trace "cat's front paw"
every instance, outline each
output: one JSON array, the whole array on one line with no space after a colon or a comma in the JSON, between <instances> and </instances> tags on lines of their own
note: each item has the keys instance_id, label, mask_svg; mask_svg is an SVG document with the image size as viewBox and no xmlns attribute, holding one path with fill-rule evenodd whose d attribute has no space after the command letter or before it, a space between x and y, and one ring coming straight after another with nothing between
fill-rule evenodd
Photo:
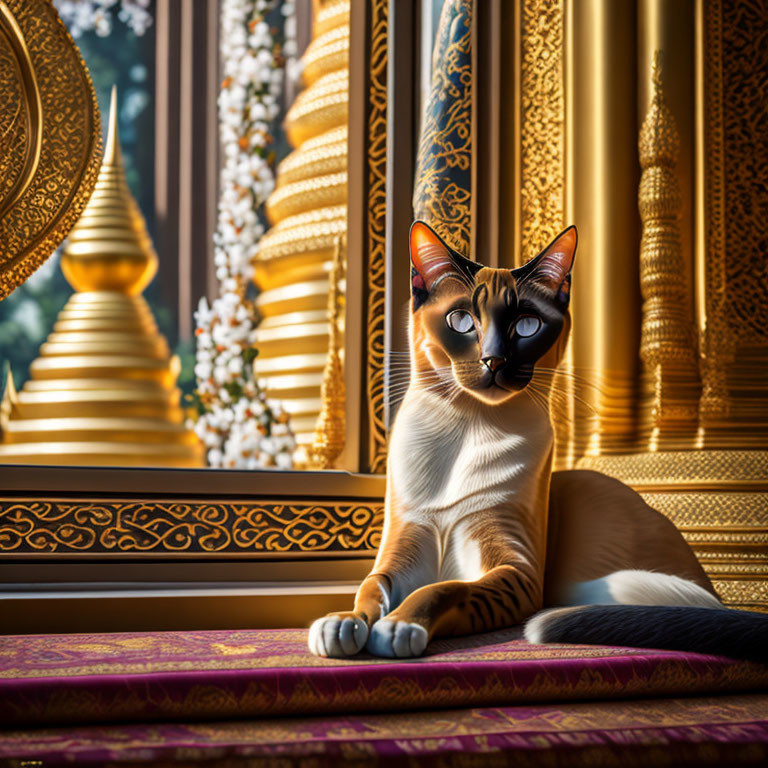
<instances>
[{"instance_id":1,"label":"cat's front paw","mask_svg":"<svg viewBox=\"0 0 768 768\"><path fill-rule=\"evenodd\" d=\"M363 618L351 612L350 613L332 614L317 620L310 626L308 641L309 649L313 654L323 657L344 657L356 654L365 646L368 635L368 626Z\"/></svg>"},{"instance_id":2,"label":"cat's front paw","mask_svg":"<svg viewBox=\"0 0 768 768\"><path fill-rule=\"evenodd\" d=\"M368 651L374 655L392 658L400 658L420 656L427 646L428 636L426 629L420 625L416 623L384 618L376 622L371 628L366 646Z\"/></svg>"}]
</instances>

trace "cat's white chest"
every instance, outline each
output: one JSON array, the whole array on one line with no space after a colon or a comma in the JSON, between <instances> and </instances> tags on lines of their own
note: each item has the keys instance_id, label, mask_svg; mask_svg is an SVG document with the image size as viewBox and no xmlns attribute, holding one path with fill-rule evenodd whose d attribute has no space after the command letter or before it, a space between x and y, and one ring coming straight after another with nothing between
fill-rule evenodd
<instances>
[{"instance_id":1,"label":"cat's white chest","mask_svg":"<svg viewBox=\"0 0 768 768\"><path fill-rule=\"evenodd\" d=\"M428 393L419 393L404 402L393 433L390 448L390 471L392 488L397 498L399 511L405 521L425 524L432 523L441 528L452 526L468 514L501 506L523 491L526 483L523 477L535 451L528 438L506 424L485 418L478 412L468 413Z\"/></svg>"}]
</instances>

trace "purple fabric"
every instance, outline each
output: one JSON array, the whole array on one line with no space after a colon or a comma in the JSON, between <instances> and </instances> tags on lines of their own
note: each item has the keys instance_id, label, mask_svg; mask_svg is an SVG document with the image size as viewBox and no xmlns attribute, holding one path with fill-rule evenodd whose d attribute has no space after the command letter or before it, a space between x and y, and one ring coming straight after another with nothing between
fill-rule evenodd
<instances>
[{"instance_id":1,"label":"purple fabric","mask_svg":"<svg viewBox=\"0 0 768 768\"><path fill-rule=\"evenodd\" d=\"M214 719L284 715L378 712L456 707L498 706L556 701L701 694L768 690L768 667L715 657L664 651L562 645L530 646L522 640L517 630L433 643L422 659L393 661L364 656L343 660L318 659L307 652L305 630L246 630L228 631L9 636L0 645L0 722L11 724L43 724Z\"/></svg>"},{"instance_id":2,"label":"purple fabric","mask_svg":"<svg viewBox=\"0 0 768 768\"><path fill-rule=\"evenodd\" d=\"M588 702L382 714L264 719L260 721L83 727L8 732L0 736L0 762L19 760L39 761L45 766L64 764L94 765L127 763L160 765L204 761L206 766L335 766L342 764L394 766L398 765L473 766L608 766L765 765L768 761L768 697L762 693L702 698L634 700L618 702Z\"/></svg>"}]
</instances>

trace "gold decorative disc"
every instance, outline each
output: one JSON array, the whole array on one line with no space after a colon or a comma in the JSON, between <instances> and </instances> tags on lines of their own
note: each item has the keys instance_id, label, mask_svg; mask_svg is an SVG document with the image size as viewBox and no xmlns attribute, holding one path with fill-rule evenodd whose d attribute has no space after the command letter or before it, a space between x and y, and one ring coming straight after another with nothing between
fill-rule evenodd
<instances>
[{"instance_id":1,"label":"gold decorative disc","mask_svg":"<svg viewBox=\"0 0 768 768\"><path fill-rule=\"evenodd\" d=\"M88 71L75 44L49 0L0 0L0 299L4 298L27 279L54 251L80 216L94 188L101 160L101 124L96 97Z\"/></svg>"}]
</instances>

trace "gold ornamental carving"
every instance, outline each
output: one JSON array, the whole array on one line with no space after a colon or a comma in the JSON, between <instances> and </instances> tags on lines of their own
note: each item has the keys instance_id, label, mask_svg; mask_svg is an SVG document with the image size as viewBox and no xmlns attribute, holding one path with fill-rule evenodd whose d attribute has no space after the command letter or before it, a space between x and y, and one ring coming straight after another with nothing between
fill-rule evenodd
<instances>
[{"instance_id":1,"label":"gold ornamental carving","mask_svg":"<svg viewBox=\"0 0 768 768\"><path fill-rule=\"evenodd\" d=\"M314 468L327 469L333 468L345 445L346 407L343 352L344 297L342 288L345 277L346 250L343 244L344 240L340 236L336 246L330 278L328 313L329 335L329 348L321 389L322 406L315 430L314 442L308 452L310 463Z\"/></svg>"},{"instance_id":2,"label":"gold ornamental carving","mask_svg":"<svg viewBox=\"0 0 768 768\"><path fill-rule=\"evenodd\" d=\"M295 552L353 552L368 556L378 547L383 523L383 503L366 501L322 501L314 502L266 499L258 501L168 501L161 498L128 500L93 499L78 501L62 499L20 499L0 498L0 559L5 555L117 555L153 553L164 556L200 554L277 554Z\"/></svg>"},{"instance_id":3,"label":"gold ornamental carving","mask_svg":"<svg viewBox=\"0 0 768 768\"><path fill-rule=\"evenodd\" d=\"M367 386L370 438L369 472L376 474L386 473L387 451L387 431L385 417L385 391L384 386L385 362L386 252L386 163L387 141L387 62L388 0L372 0L371 9L369 68L369 107L367 120L368 204L367 239L368 243L367 288Z\"/></svg>"},{"instance_id":4,"label":"gold ornamental carving","mask_svg":"<svg viewBox=\"0 0 768 768\"><path fill-rule=\"evenodd\" d=\"M4 298L29 277L53 252L81 214L93 189L100 166L101 134L99 110L90 77L78 50L51 3L44 0L0 0L0 192L0 299Z\"/></svg>"},{"instance_id":5,"label":"gold ornamental carving","mask_svg":"<svg viewBox=\"0 0 768 768\"><path fill-rule=\"evenodd\" d=\"M660 56L657 50L652 67L652 93L649 108L639 133L639 158L642 171L638 195L639 209L643 227L640 245L640 282L643 299L640 350L643 366L642 436L647 449L691 447L696 432L700 389L695 333L692 319L688 317L689 289L685 277L680 227L681 195L676 169L680 148L680 140L673 116L664 99Z\"/></svg>"}]
</instances>

